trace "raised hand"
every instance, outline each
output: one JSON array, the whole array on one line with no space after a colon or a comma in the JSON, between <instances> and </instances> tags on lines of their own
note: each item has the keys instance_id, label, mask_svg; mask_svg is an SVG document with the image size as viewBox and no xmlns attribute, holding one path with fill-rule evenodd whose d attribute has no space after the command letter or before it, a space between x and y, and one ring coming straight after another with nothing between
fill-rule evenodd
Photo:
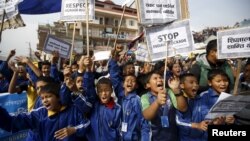
<instances>
[{"instance_id":1,"label":"raised hand","mask_svg":"<svg viewBox=\"0 0 250 141\"><path fill-rule=\"evenodd\" d=\"M160 105L165 105L167 101L167 96L165 91L163 90L162 90L158 93L157 98L157 103Z\"/></svg>"},{"instance_id":2,"label":"raised hand","mask_svg":"<svg viewBox=\"0 0 250 141\"><path fill-rule=\"evenodd\" d=\"M115 58L119 56L119 53L123 51L124 47L123 45L119 44L117 44L114 50L113 49L111 53L113 58Z\"/></svg>"},{"instance_id":3,"label":"raised hand","mask_svg":"<svg viewBox=\"0 0 250 141\"><path fill-rule=\"evenodd\" d=\"M22 56L18 56L14 59L18 62L27 64L29 61L30 60L26 57Z\"/></svg>"},{"instance_id":4,"label":"raised hand","mask_svg":"<svg viewBox=\"0 0 250 141\"><path fill-rule=\"evenodd\" d=\"M10 51L9 56L12 57L16 54L16 50L15 52L16 49L14 49Z\"/></svg>"},{"instance_id":5,"label":"raised hand","mask_svg":"<svg viewBox=\"0 0 250 141\"><path fill-rule=\"evenodd\" d=\"M15 66L15 62L11 61L8 63L9 68L14 72L18 72L18 68Z\"/></svg>"},{"instance_id":6,"label":"raised hand","mask_svg":"<svg viewBox=\"0 0 250 141\"><path fill-rule=\"evenodd\" d=\"M37 51L34 53L37 58L40 59L41 59L41 54Z\"/></svg>"},{"instance_id":7,"label":"raised hand","mask_svg":"<svg viewBox=\"0 0 250 141\"><path fill-rule=\"evenodd\" d=\"M180 82L179 78L175 77L171 77L168 81L168 84L171 89L172 89L175 94L181 93L180 92Z\"/></svg>"},{"instance_id":8,"label":"raised hand","mask_svg":"<svg viewBox=\"0 0 250 141\"><path fill-rule=\"evenodd\" d=\"M59 56L59 52L57 51L53 51L52 54L51 64L56 64L58 62Z\"/></svg>"}]
</instances>

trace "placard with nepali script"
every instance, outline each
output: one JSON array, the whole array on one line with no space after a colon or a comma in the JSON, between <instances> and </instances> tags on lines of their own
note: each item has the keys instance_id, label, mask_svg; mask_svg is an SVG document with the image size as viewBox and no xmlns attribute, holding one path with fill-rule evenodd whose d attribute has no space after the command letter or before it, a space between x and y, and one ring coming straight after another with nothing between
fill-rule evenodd
<instances>
[{"instance_id":1,"label":"placard with nepali script","mask_svg":"<svg viewBox=\"0 0 250 141\"><path fill-rule=\"evenodd\" d=\"M10 115L17 115L21 113L27 112L27 94L28 93L24 92L20 94L18 94L0 93L0 106L4 108L8 111ZM20 131L15 133L8 132L1 129L0 130L0 140L3 141L25 141L27 136L27 130ZM5 121L0 121L3 122Z\"/></svg>"},{"instance_id":2,"label":"placard with nepali script","mask_svg":"<svg viewBox=\"0 0 250 141\"><path fill-rule=\"evenodd\" d=\"M44 45L44 52L48 53L52 53L54 51L58 51L60 57L64 58L68 58L70 57L71 45L71 44L55 37L56 36L48 35L46 41Z\"/></svg>"},{"instance_id":3,"label":"placard with nepali script","mask_svg":"<svg viewBox=\"0 0 250 141\"><path fill-rule=\"evenodd\" d=\"M147 45L144 43L139 43L137 47L137 49L135 53L136 55L136 60L138 61L147 62L151 62L148 51Z\"/></svg>"},{"instance_id":4,"label":"placard with nepali script","mask_svg":"<svg viewBox=\"0 0 250 141\"><path fill-rule=\"evenodd\" d=\"M62 0L61 13L61 21L82 21L86 20L86 5L85 0ZM95 18L95 13L94 9L95 7L94 0L88 0L89 6L89 20L94 20Z\"/></svg>"},{"instance_id":5,"label":"placard with nepali script","mask_svg":"<svg viewBox=\"0 0 250 141\"><path fill-rule=\"evenodd\" d=\"M248 28L240 28L222 31L218 31L217 34L217 48L218 58L220 59L235 58L239 58L250 57L250 27L246 27Z\"/></svg>"},{"instance_id":6,"label":"placard with nepali script","mask_svg":"<svg viewBox=\"0 0 250 141\"><path fill-rule=\"evenodd\" d=\"M139 2L140 12L141 24L146 25L154 24L158 24L167 23L181 18L180 1L178 0L140 0Z\"/></svg>"},{"instance_id":7,"label":"placard with nepali script","mask_svg":"<svg viewBox=\"0 0 250 141\"><path fill-rule=\"evenodd\" d=\"M159 60L164 59L168 56L169 57L173 56L179 53L181 54L183 53L187 53L193 51L194 46L193 39L190 28L189 20L183 20L185 21L180 21L176 22L166 25L158 26L147 28L146 29L146 35L147 43L152 61L156 61Z\"/></svg>"}]
</instances>

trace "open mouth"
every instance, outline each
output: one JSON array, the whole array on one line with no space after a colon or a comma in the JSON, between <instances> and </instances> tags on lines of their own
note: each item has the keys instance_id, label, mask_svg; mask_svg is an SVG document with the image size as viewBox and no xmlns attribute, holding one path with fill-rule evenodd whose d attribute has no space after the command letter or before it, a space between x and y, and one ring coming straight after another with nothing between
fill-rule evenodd
<instances>
[{"instance_id":1,"label":"open mouth","mask_svg":"<svg viewBox=\"0 0 250 141\"><path fill-rule=\"evenodd\" d=\"M197 93L197 89L192 89L192 91L195 95Z\"/></svg>"},{"instance_id":2,"label":"open mouth","mask_svg":"<svg viewBox=\"0 0 250 141\"><path fill-rule=\"evenodd\" d=\"M162 83L158 83L157 85L157 89L158 88L161 90L163 90L163 84Z\"/></svg>"},{"instance_id":3,"label":"open mouth","mask_svg":"<svg viewBox=\"0 0 250 141\"><path fill-rule=\"evenodd\" d=\"M219 89L222 91L226 91L227 88L225 87L220 87Z\"/></svg>"},{"instance_id":4,"label":"open mouth","mask_svg":"<svg viewBox=\"0 0 250 141\"><path fill-rule=\"evenodd\" d=\"M45 108L49 110L51 107L51 105L49 104L44 104Z\"/></svg>"},{"instance_id":5,"label":"open mouth","mask_svg":"<svg viewBox=\"0 0 250 141\"><path fill-rule=\"evenodd\" d=\"M103 101L107 101L108 98L106 97L101 97L102 102Z\"/></svg>"},{"instance_id":6,"label":"open mouth","mask_svg":"<svg viewBox=\"0 0 250 141\"><path fill-rule=\"evenodd\" d=\"M125 87L129 88L132 88L132 85L128 85Z\"/></svg>"}]
</instances>

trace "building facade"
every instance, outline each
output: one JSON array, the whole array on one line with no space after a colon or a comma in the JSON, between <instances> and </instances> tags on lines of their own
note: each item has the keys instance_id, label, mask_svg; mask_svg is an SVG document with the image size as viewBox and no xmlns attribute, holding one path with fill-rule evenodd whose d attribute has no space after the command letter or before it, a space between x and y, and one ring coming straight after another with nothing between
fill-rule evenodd
<instances>
[{"instance_id":1,"label":"building facade","mask_svg":"<svg viewBox=\"0 0 250 141\"><path fill-rule=\"evenodd\" d=\"M111 0L107 0L105 1L95 1L95 20L89 22L89 43L90 49L104 49L108 46L113 47L117 32L123 12L123 8L119 5L114 4ZM39 43L37 47L38 50L42 50L47 36L49 34L55 35L57 37L71 43L72 40L74 24L72 23L55 22L53 26L51 25L39 25L38 29L38 33ZM137 11L134 8L126 7L123 19L121 23L120 31L117 39L117 43L123 43L125 44L129 42L138 35ZM86 46L86 22L78 22L76 25L75 36L74 49L76 53L81 53Z\"/></svg>"}]
</instances>

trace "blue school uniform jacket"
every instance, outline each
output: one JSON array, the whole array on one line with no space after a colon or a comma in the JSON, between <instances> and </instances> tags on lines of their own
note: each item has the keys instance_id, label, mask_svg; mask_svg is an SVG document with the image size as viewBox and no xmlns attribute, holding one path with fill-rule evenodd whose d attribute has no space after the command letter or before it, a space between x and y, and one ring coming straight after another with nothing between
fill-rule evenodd
<instances>
[{"instance_id":1,"label":"blue school uniform jacket","mask_svg":"<svg viewBox=\"0 0 250 141\"><path fill-rule=\"evenodd\" d=\"M0 93L8 92L9 84L9 83L5 78L2 80L0 80Z\"/></svg>"},{"instance_id":2,"label":"blue school uniform jacket","mask_svg":"<svg viewBox=\"0 0 250 141\"><path fill-rule=\"evenodd\" d=\"M177 128L176 122L176 118L175 120L176 115L176 111L170 99L170 96L168 96L166 105L165 105L158 109L157 114L154 119L153 119L150 121L151 127L152 136L151 141L179 141ZM155 101L157 97L155 96L150 92L146 93L145 95L148 97L150 105ZM161 117L164 117L162 116L167 116L169 125L168 127L164 127L162 126Z\"/></svg>"},{"instance_id":3,"label":"blue school uniform jacket","mask_svg":"<svg viewBox=\"0 0 250 141\"><path fill-rule=\"evenodd\" d=\"M8 81L9 83L11 80L13 72L8 66L8 65L7 61L1 61L0 59L0 74L1 72Z\"/></svg>"},{"instance_id":4,"label":"blue school uniform jacket","mask_svg":"<svg viewBox=\"0 0 250 141\"><path fill-rule=\"evenodd\" d=\"M190 125L192 122L196 123L200 123L201 121L206 120L205 117L208 113L210 109L215 103L217 100L219 96L212 88L207 89L209 90L203 92L194 99L188 99L188 108L187 112L180 112L178 111L176 115L177 115L176 120L179 128L181 141L207 141L207 136L208 138L207 132L191 128Z\"/></svg>"},{"instance_id":5,"label":"blue school uniform jacket","mask_svg":"<svg viewBox=\"0 0 250 141\"><path fill-rule=\"evenodd\" d=\"M72 100L72 93L66 85L65 83L63 84L62 85L60 91L60 99L62 104L65 105L70 105L74 104L84 115L88 114L92 108L93 103L93 99L97 96L96 95L95 91L91 90L90 88L94 89L92 88L95 86L91 85L91 84L95 83L93 82L94 78L93 74L85 72L84 76L83 74L84 80L83 78L84 83L83 85L84 89L87 89L85 95L81 94ZM26 139L26 141L33 141L37 140L37 135L35 134L39 134L37 132L30 130L29 129L28 135ZM42 106L42 102L40 96L37 97L33 110L41 107Z\"/></svg>"},{"instance_id":6,"label":"blue school uniform jacket","mask_svg":"<svg viewBox=\"0 0 250 141\"><path fill-rule=\"evenodd\" d=\"M100 103L101 102L96 102L92 111L90 120L91 122L90 130L86 133L88 141L119 141L120 139L120 134L121 114L121 107L117 104L116 104L111 108L105 107L107 106Z\"/></svg>"},{"instance_id":7,"label":"blue school uniform jacket","mask_svg":"<svg viewBox=\"0 0 250 141\"><path fill-rule=\"evenodd\" d=\"M121 105L122 109L122 123L127 124L127 128L122 131L122 140L125 141L149 141L150 139L150 134L149 136L150 128L149 123L144 118L142 114L142 109L141 105L140 98L135 91L132 92L125 96L124 91L124 89L122 85L122 79L120 73L120 69L118 65L117 66L117 62L111 59L109 62L109 68L110 76L112 83L114 87L115 93L118 98L118 103Z\"/></svg>"},{"instance_id":8,"label":"blue school uniform jacket","mask_svg":"<svg viewBox=\"0 0 250 141\"><path fill-rule=\"evenodd\" d=\"M42 107L29 113L25 114L21 114L14 116L10 116L6 110L1 107L0 108L0 128L10 132L16 132L21 130L28 129L36 130L38 136L38 140L41 141L54 141L58 140L54 138L54 133L60 129L64 128L69 126L74 127L78 130L77 131L76 133L64 139L63 141L75 141L79 140L79 137L85 136L85 133L90 124L90 121L84 118L81 112L74 106L69 106L60 112L48 117L48 112L46 108Z\"/></svg>"}]
</instances>

